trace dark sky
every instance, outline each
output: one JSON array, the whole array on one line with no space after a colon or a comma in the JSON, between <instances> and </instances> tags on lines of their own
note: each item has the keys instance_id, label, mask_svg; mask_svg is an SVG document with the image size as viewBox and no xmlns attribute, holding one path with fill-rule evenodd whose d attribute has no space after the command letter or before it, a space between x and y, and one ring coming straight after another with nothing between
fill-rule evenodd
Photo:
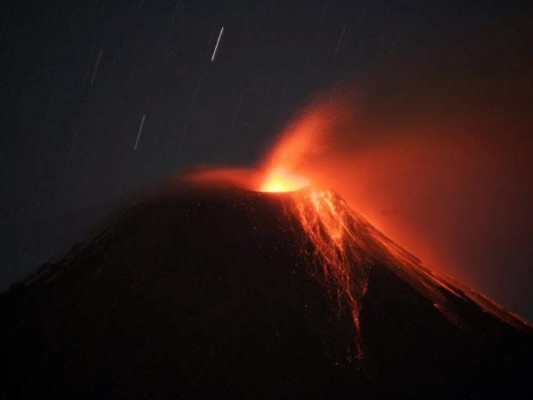
<instances>
[{"instance_id":1,"label":"dark sky","mask_svg":"<svg viewBox=\"0 0 533 400\"><path fill-rule=\"evenodd\" d=\"M371 67L389 59L392 53L416 52L417 47L435 41L457 40L481 27L500 27L508 16L522 13L522 5L507 1L354 1L192 1L21 1L2 1L0 15L2 128L0 132L0 289L8 286L73 241L82 231L99 220L117 198L157 178L161 178L181 168L200 163L252 165L259 159L291 116L319 92L362 79ZM211 59L222 26L224 30L213 63Z\"/></svg>"}]
</instances>

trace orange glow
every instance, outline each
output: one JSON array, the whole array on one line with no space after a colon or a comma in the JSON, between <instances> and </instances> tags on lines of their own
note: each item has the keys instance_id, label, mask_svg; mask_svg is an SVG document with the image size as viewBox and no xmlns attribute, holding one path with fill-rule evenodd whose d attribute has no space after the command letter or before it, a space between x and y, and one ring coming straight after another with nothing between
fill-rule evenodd
<instances>
[{"instance_id":1,"label":"orange glow","mask_svg":"<svg viewBox=\"0 0 533 400\"><path fill-rule=\"evenodd\" d=\"M319 154L322 150L320 138L331 120L330 109L318 107L305 114L304 118L297 119L283 132L278 142L266 156L261 169L266 172L264 178L258 186L258 191L271 192L284 192L298 190L310 185L311 181L308 174L301 167L302 161L311 154Z\"/></svg>"},{"instance_id":2,"label":"orange glow","mask_svg":"<svg viewBox=\"0 0 533 400\"><path fill-rule=\"evenodd\" d=\"M363 358L363 346L359 324L361 301L367 289L368 273L373 265L385 266L406 281L457 326L465 324L454 312L453 298L470 299L482 309L519 328L528 326L526 321L506 311L499 305L443 274L436 273L436 268L458 276L459 268L443 270L442 265L462 265L450 259L445 247L439 248L434 244L465 240L456 233L471 229L479 238L485 232L494 232L485 228L483 215L476 216L468 206L464 218L456 219L460 225L453 227L452 208L465 209L465 194L479 195L480 177L496 175L506 163L493 163L503 148L484 141L456 122L436 125L430 121L403 120L393 114L387 118L379 118L379 114L390 107L362 103L355 95L344 99L338 93L335 104L328 99L312 104L288 126L256 170L248 171L228 169L202 172L198 177L263 192L285 192L287 216L301 229L305 240L304 254L316 270L311 274L318 278L338 310L347 311L353 320L356 357ZM404 245L429 262L433 269L429 269L416 257L403 249ZM398 242L389 239L382 231L392 235ZM499 153L490 152L493 146ZM488 147L481 151L481 143ZM362 215L372 220L371 225Z\"/></svg>"},{"instance_id":3,"label":"orange glow","mask_svg":"<svg viewBox=\"0 0 533 400\"><path fill-rule=\"evenodd\" d=\"M314 255L321 263L321 273L325 287L335 302L339 310L346 308L351 316L354 327L356 358L362 358L363 354L359 320L360 302L367 288L367 266L362 252L363 244L360 234L364 231L356 226L357 222L347 204L337 195L333 191L312 188L292 194L293 207L289 210L289 214L296 217L306 236L313 246L314 250Z\"/></svg>"},{"instance_id":4,"label":"orange glow","mask_svg":"<svg viewBox=\"0 0 533 400\"><path fill-rule=\"evenodd\" d=\"M429 253L409 232L384 221L376 210L375 199L379 200L381 205L395 201L394 197L377 198L375 188L380 181L389 194L406 192L406 188L399 184L400 180L391 183L389 176L394 177L398 170L395 165L410 165L416 151L423 156L435 153L434 144L430 141L429 152L419 140L414 147L395 144L386 150L375 151L376 144L356 130L359 119L352 109L355 105L354 100L334 106L329 103L316 103L288 127L266 158L261 169L266 172L258 182L257 189L264 192L288 192L292 202L287 208L288 217L295 219L303 231L312 248L312 260L320 260L320 272L312 275L320 277L325 289L339 309L348 311L353 321L356 357L363 358L363 346L359 323L361 300L366 292L369 268L377 263L385 266L394 271L425 297L452 322L458 325L464 324L455 313L449 299L450 294L472 300L481 308L518 327L526 326L527 322L505 311L502 307L450 278L446 278L427 268L421 261L384 235L359 214L353 211L343 198L356 205L379 225L407 242L418 253L426 257ZM362 187L374 189L374 197L366 195ZM441 264L442 259L431 258L432 265ZM354 144L362 149L354 150Z\"/></svg>"},{"instance_id":5,"label":"orange glow","mask_svg":"<svg viewBox=\"0 0 533 400\"><path fill-rule=\"evenodd\" d=\"M282 168L276 168L267 175L261 186L261 191L268 192L284 192L295 191L303 188L309 185L309 180L304 178L288 172Z\"/></svg>"},{"instance_id":6,"label":"orange glow","mask_svg":"<svg viewBox=\"0 0 533 400\"><path fill-rule=\"evenodd\" d=\"M361 333L359 317L361 309L361 301L367 290L369 270L376 265L387 267L407 282L430 302L454 324L459 327L465 327L469 322L464 320L455 312L453 298L467 299L474 302L483 310L492 314L516 328L528 331L532 329L527 321L516 315L508 312L498 304L449 277L442 276L429 269L417 258L380 232L363 217L351 209L343 199L330 190L311 188L289 193L287 212L289 219L295 219L305 234L306 239L312 246L311 259L319 261L319 272L311 275L320 278L325 290L339 311L347 311L351 317L354 330L354 345L355 355L359 360L364 357L364 345Z\"/></svg>"}]
</instances>

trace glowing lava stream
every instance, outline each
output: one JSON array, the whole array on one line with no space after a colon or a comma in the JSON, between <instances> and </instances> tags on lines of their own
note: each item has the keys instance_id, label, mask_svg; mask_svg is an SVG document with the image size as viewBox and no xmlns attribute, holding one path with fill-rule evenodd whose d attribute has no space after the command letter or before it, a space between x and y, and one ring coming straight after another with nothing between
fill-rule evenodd
<instances>
[{"instance_id":1,"label":"glowing lava stream","mask_svg":"<svg viewBox=\"0 0 533 400\"><path fill-rule=\"evenodd\" d=\"M331 281L332 285L326 285L331 295L336 301L339 311L347 307L354 325L356 356L360 359L363 355L359 320L360 302L367 288L367 281L366 264L360 256L361 252L361 247L358 242L358 238L354 235L357 231L351 224L350 210L343 200L331 191L314 189L307 189L293 195L294 207L298 220L314 248L315 254L321 262L322 275L326 283Z\"/></svg>"},{"instance_id":2,"label":"glowing lava stream","mask_svg":"<svg viewBox=\"0 0 533 400\"><path fill-rule=\"evenodd\" d=\"M339 114L335 108L320 103L289 125L279 140L267 155L262 165L263 178L254 188L263 192L284 192L288 200L286 210L288 217L296 222L302 229L313 253L311 259L319 261L319 274L323 286L340 310L348 310L354 325L356 355L360 359L363 355L359 318L362 299L367 289L369 271L372 266L379 265L386 267L408 283L456 325L462 326L466 323L456 311L457 301L468 299L484 310L519 329L532 331L528 322L516 315L508 312L493 301L448 277L440 276L428 268L417 258L383 234L354 210L332 190L321 190L311 180L323 180L311 166L328 147L328 138L338 130L343 130L343 114Z\"/></svg>"},{"instance_id":3,"label":"glowing lava stream","mask_svg":"<svg viewBox=\"0 0 533 400\"><path fill-rule=\"evenodd\" d=\"M310 181L283 168L274 168L261 183L259 190L265 192L286 192L290 200L287 206L288 218L294 218L302 228L313 249L313 256L319 260L324 289L336 304L339 311L348 310L354 327L356 358L363 358L363 345L359 320L362 299L368 287L368 272L372 265L381 264L394 271L426 298L455 325L462 326L466 323L455 313L451 296L471 300L484 310L520 329L532 329L527 322L518 316L506 311L500 306L484 296L451 279L439 276L423 265L420 260L389 239L350 207L342 198L330 190L323 190L310 186Z\"/></svg>"},{"instance_id":4,"label":"glowing lava stream","mask_svg":"<svg viewBox=\"0 0 533 400\"><path fill-rule=\"evenodd\" d=\"M332 191L317 189L309 186L310 182L306 179L281 168L276 168L265 177L260 189L265 192L290 192L292 203L288 208L288 214L296 218L314 249L314 255L318 257L322 269L321 274L324 280L324 286L336 303L339 311L346 307L350 314L354 327L356 356L361 359L363 355L359 321L360 301L366 291L367 283L366 264L360 256L362 244L358 237L354 235L358 230L352 223L354 219L350 209L344 201Z\"/></svg>"}]
</instances>

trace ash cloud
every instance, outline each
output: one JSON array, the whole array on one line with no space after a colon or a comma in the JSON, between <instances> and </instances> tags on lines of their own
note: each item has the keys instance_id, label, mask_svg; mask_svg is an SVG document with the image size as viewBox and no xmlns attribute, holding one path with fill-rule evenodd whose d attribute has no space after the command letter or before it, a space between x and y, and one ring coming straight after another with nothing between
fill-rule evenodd
<instances>
[{"instance_id":1,"label":"ash cloud","mask_svg":"<svg viewBox=\"0 0 533 400\"><path fill-rule=\"evenodd\" d=\"M533 36L525 13L505 16L497 26L482 26L461 37L443 37L420 40L417 45L386 57L367 71L363 79L344 85L344 90L322 95L294 119L267 162L284 159L297 171L304 171L315 183L334 188L381 229L436 269L468 282L477 289L488 293L506 306L529 316L533 314L527 294L532 288L533 249L530 242L533 229L533 211L531 207L533 174L533 74L533 54L528 38Z\"/></svg>"}]
</instances>

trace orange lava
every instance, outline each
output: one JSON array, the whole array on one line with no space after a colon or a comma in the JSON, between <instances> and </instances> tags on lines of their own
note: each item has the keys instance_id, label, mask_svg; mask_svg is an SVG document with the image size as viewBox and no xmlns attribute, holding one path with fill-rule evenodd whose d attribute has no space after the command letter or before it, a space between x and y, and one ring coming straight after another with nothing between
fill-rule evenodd
<instances>
[{"instance_id":1,"label":"orange lava","mask_svg":"<svg viewBox=\"0 0 533 400\"><path fill-rule=\"evenodd\" d=\"M363 257L361 238L357 235L358 229L354 224L355 220L351 211L346 203L332 191L312 188L293 194L293 207L288 211L295 216L306 234L307 238L313 245L315 258L319 259L321 266L321 275L324 281L326 289L335 301L339 310L346 308L351 316L354 327L356 356L362 359L363 353L359 320L360 302L367 288L367 266Z\"/></svg>"},{"instance_id":2,"label":"orange lava","mask_svg":"<svg viewBox=\"0 0 533 400\"><path fill-rule=\"evenodd\" d=\"M295 191L303 188L309 185L309 180L300 176L293 174L289 172L283 168L275 168L268 174L262 183L261 187L261 191L268 192L284 192Z\"/></svg>"},{"instance_id":3,"label":"orange lava","mask_svg":"<svg viewBox=\"0 0 533 400\"><path fill-rule=\"evenodd\" d=\"M286 208L290 218L294 218L302 229L313 250L312 260L318 259L321 265L319 275L326 290L339 310L347 310L352 318L355 336L355 351L357 358L363 358L363 344L361 336L359 318L362 299L367 289L368 272L372 265L380 264L391 269L425 297L455 325L465 324L456 314L450 298L468 298L484 310L519 328L527 326L526 321L506 311L499 305L450 278L441 276L424 266L421 261L384 235L359 214L353 211L343 199L333 191L321 189L321 186L338 188L354 185L354 181L335 182L330 179L335 175L346 177L346 170L354 177L358 176L354 166L362 164L342 162L342 151L331 149L331 136L338 130L345 133L355 119L336 114L339 110L330 105L316 104L300 118L290 125L267 156L262 166L263 178L258 181L256 189L265 192L288 192L292 203ZM329 174L321 174L320 166L328 166ZM330 153L325 163L322 153L327 149ZM339 157L331 157L337 152Z\"/></svg>"},{"instance_id":4,"label":"orange lava","mask_svg":"<svg viewBox=\"0 0 533 400\"><path fill-rule=\"evenodd\" d=\"M287 205L287 214L300 226L312 248L311 261L318 260L320 267L319 273L311 275L319 277L326 291L339 311L349 312L354 330L354 347L356 358L363 359L364 349L359 319L362 300L367 290L369 270L374 266L387 267L408 283L423 296L452 323L461 328L469 324L456 311L456 301L460 299L473 301L481 309L493 315L518 329L533 331L527 321L516 315L508 312L498 304L449 277L442 276L429 269L417 258L383 234L364 218L353 210L349 206L341 197L331 190L322 190L311 186L303 190L289 193L289 201Z\"/></svg>"},{"instance_id":5,"label":"orange lava","mask_svg":"<svg viewBox=\"0 0 533 400\"><path fill-rule=\"evenodd\" d=\"M358 103L352 100L342 101L337 97L335 106L330 101L313 104L290 124L256 170L217 169L196 172L195 178L213 180L263 192L285 193L287 200L287 213L305 235L306 251L311 251L310 263L320 269L311 274L318 277L339 311L347 311L353 322L355 338L355 353L358 358L364 357L359 318L362 299L366 292L370 268L375 265L385 266L406 281L457 326L465 324L454 311L456 299L470 299L482 309L518 328L528 327L528 322L506 311L502 307L465 286L428 268L417 258L382 233L381 229L392 234L429 261L435 267L440 262L439 257L428 257L421 240L386 215L395 216L395 206L410 210L413 193L445 193L437 185L444 186L448 182L454 188L464 170L460 161L466 158L462 155L454 158L455 163L448 163L446 154L455 154L466 147L465 142L435 145L432 138L426 142L410 130L405 140L407 144L390 142L392 134L387 137L388 124L381 125L366 121L354 110ZM431 168L453 168L458 165L459 173L425 174ZM351 208L346 201L371 218L379 230ZM410 217L425 218L423 202ZM426 217L423 222L430 228L423 237L438 231ZM423 165L425 168L413 169L413 165ZM385 215L383 208L392 210ZM443 158L436 157L440 150ZM428 179L434 175L439 179ZM418 157L418 163L413 162Z\"/></svg>"}]
</instances>

